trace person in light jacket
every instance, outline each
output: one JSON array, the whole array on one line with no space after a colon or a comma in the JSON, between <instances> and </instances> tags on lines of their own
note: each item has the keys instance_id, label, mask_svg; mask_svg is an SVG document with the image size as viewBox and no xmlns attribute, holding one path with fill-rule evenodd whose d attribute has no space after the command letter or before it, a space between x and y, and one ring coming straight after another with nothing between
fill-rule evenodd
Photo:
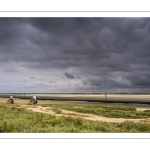
<instances>
[{"instance_id":1,"label":"person in light jacket","mask_svg":"<svg viewBox=\"0 0 150 150\"><path fill-rule=\"evenodd\" d=\"M31 99L33 103L36 101L36 96L34 94Z\"/></svg>"}]
</instances>

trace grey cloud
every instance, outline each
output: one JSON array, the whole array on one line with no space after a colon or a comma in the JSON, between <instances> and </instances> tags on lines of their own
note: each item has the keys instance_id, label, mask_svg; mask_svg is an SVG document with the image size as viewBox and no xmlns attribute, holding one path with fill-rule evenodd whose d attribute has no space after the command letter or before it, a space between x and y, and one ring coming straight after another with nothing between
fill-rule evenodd
<instances>
[{"instance_id":1,"label":"grey cloud","mask_svg":"<svg viewBox=\"0 0 150 150\"><path fill-rule=\"evenodd\" d=\"M108 18L94 18L90 17L82 18L38 18L0 18L0 61L1 81L7 82L7 79L13 80L12 78L20 77L20 82L24 82L28 74L28 78L33 79L39 74L40 77L46 78L46 81L50 83L57 81L63 85L60 86L64 87L65 81L62 80L62 74L68 79L75 79L73 80L68 80L70 86L76 87L77 83L73 82L75 81L81 84L80 91L93 90L99 88L107 88L111 91L112 88L121 88L119 90L139 88L139 91L145 91L146 88L149 88L150 53L149 48L150 50L150 18L146 17L142 18L138 17L126 18ZM9 77L10 69L12 73ZM7 78L3 76L7 74ZM36 78L37 81L41 78ZM65 91L68 91L66 87ZM21 73L22 78L20 76Z\"/></svg>"},{"instance_id":2,"label":"grey cloud","mask_svg":"<svg viewBox=\"0 0 150 150\"><path fill-rule=\"evenodd\" d=\"M89 83L85 80L82 80L83 85L87 85Z\"/></svg>"},{"instance_id":3,"label":"grey cloud","mask_svg":"<svg viewBox=\"0 0 150 150\"><path fill-rule=\"evenodd\" d=\"M81 76L77 76L77 80L78 79L84 78Z\"/></svg>"},{"instance_id":4,"label":"grey cloud","mask_svg":"<svg viewBox=\"0 0 150 150\"><path fill-rule=\"evenodd\" d=\"M127 78L132 84L132 87L139 88L150 88L150 73L145 73L147 72L143 73L133 73L133 76L131 73L128 77L127 75Z\"/></svg>"},{"instance_id":5,"label":"grey cloud","mask_svg":"<svg viewBox=\"0 0 150 150\"><path fill-rule=\"evenodd\" d=\"M72 79L77 78L71 74L67 72L64 73L64 74L67 78Z\"/></svg>"},{"instance_id":6,"label":"grey cloud","mask_svg":"<svg viewBox=\"0 0 150 150\"><path fill-rule=\"evenodd\" d=\"M50 87L50 86L40 83L36 84L37 87Z\"/></svg>"},{"instance_id":7,"label":"grey cloud","mask_svg":"<svg viewBox=\"0 0 150 150\"><path fill-rule=\"evenodd\" d=\"M58 83L55 81L49 81L49 83Z\"/></svg>"}]
</instances>

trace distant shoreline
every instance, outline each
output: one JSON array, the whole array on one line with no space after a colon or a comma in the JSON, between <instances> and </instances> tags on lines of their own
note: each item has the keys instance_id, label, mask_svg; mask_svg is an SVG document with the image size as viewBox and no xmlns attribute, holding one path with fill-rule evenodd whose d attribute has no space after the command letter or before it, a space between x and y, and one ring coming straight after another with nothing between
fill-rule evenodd
<instances>
[{"instance_id":1,"label":"distant shoreline","mask_svg":"<svg viewBox=\"0 0 150 150\"><path fill-rule=\"evenodd\" d=\"M150 94L150 93L109 93L105 92L107 93L0 93L0 95L5 94L3 95L8 94L100 94L98 95L105 94L123 94L121 95L125 94L129 94L133 95L131 94L145 95Z\"/></svg>"}]
</instances>

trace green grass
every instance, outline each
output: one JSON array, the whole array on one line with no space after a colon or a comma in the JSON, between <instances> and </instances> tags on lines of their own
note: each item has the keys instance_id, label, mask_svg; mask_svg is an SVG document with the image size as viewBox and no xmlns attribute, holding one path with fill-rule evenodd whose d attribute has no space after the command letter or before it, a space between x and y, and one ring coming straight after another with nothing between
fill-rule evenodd
<instances>
[{"instance_id":1,"label":"green grass","mask_svg":"<svg viewBox=\"0 0 150 150\"><path fill-rule=\"evenodd\" d=\"M130 107L115 106L111 106L95 105L86 105L64 104L43 104L42 106L46 107L50 107L54 109L62 109L72 111L88 114L93 114L106 117L115 118L124 118L135 119L146 118L150 117L150 111L147 111L149 110L143 112L141 111L136 111L136 108Z\"/></svg>"},{"instance_id":2,"label":"green grass","mask_svg":"<svg viewBox=\"0 0 150 150\"><path fill-rule=\"evenodd\" d=\"M52 111L57 114L62 114L62 111L60 109L56 108L49 108L49 107L45 110L49 110Z\"/></svg>"},{"instance_id":3,"label":"green grass","mask_svg":"<svg viewBox=\"0 0 150 150\"><path fill-rule=\"evenodd\" d=\"M146 123L141 123L143 122L136 123L132 121L126 121L122 123L112 123L100 121L92 121L79 118L76 119L71 117L67 117L61 116L62 117L57 117L53 115L45 114L41 113L37 113L27 110L23 108L18 108L14 105L15 106L0 105L0 132L3 133L125 133L123 132L132 133L137 133L144 132L149 133L150 131L150 124ZM124 108L123 107L124 111L128 111ZM110 109L115 109L114 107ZM59 106L58 104L57 107Z\"/></svg>"}]
</instances>

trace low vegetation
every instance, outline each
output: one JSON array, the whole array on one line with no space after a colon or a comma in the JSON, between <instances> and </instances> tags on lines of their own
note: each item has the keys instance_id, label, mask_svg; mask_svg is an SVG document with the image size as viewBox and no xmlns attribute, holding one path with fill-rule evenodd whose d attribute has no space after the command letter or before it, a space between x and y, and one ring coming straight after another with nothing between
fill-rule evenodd
<instances>
[{"instance_id":1,"label":"low vegetation","mask_svg":"<svg viewBox=\"0 0 150 150\"><path fill-rule=\"evenodd\" d=\"M144 123L140 122L136 123L132 121L126 121L122 123L112 123L100 121L93 121L87 120L80 118L75 118L62 116L58 117L58 116L40 113L34 112L27 110L24 108L18 108L17 106L13 105L0 105L0 132L3 133L7 132L8 133L75 133L99 133L103 132L108 133L121 133L125 132L129 133L150 132L150 124L148 123ZM62 108L68 110L77 110L81 112L81 108L86 112L91 113L96 112L100 112L101 109L106 111L107 109L107 113L112 115L115 110L119 115L118 111L129 112L133 112L135 115L136 111L134 108L112 107L106 109L105 107L101 106L97 106L96 105L94 110L94 106L90 105L58 105L45 105L45 107L47 106L51 106L53 110L54 110L58 113L62 113L60 111ZM100 107L100 110L98 111L98 107ZM148 114L150 113L148 112L143 112Z\"/></svg>"},{"instance_id":2,"label":"low vegetation","mask_svg":"<svg viewBox=\"0 0 150 150\"><path fill-rule=\"evenodd\" d=\"M106 117L113 118L124 118L135 119L146 118L150 117L150 111L143 111L145 112L140 111L136 111L136 108L128 107L112 106L95 105L86 105L64 104L43 104L42 106L46 107L50 107L54 109L62 109L72 111L88 114L93 114Z\"/></svg>"}]
</instances>

